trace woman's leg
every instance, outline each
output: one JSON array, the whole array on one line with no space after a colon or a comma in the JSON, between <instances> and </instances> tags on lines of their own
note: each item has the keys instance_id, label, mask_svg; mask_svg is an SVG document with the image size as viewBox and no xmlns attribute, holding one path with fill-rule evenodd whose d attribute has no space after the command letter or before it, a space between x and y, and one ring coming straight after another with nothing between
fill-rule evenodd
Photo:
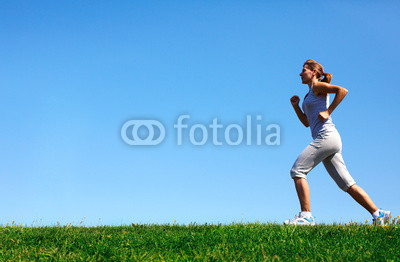
<instances>
[{"instance_id":1,"label":"woman's leg","mask_svg":"<svg viewBox=\"0 0 400 262\"><path fill-rule=\"evenodd\" d=\"M297 193L300 203L301 207L301 211L311 212L310 205L310 192L308 183L306 179L304 178L300 178L296 177L295 179L294 177L294 181Z\"/></svg>"},{"instance_id":2,"label":"woman's leg","mask_svg":"<svg viewBox=\"0 0 400 262\"><path fill-rule=\"evenodd\" d=\"M362 206L366 209L372 214L376 211L378 210L378 209L366 192L360 187L357 185L352 185L347 191L352 197L354 199Z\"/></svg>"},{"instance_id":3,"label":"woman's leg","mask_svg":"<svg viewBox=\"0 0 400 262\"><path fill-rule=\"evenodd\" d=\"M310 209L310 194L309 187L308 183L306 179L308 173L316 166L327 157L338 151L340 149L337 144L331 143L328 139L328 134L319 134L300 154L293 165L290 172L291 176L294 180L297 193L300 203L301 207L301 211L311 212Z\"/></svg>"},{"instance_id":4,"label":"woman's leg","mask_svg":"<svg viewBox=\"0 0 400 262\"><path fill-rule=\"evenodd\" d=\"M330 175L341 189L346 192L362 206L372 214L378 209L366 192L362 188L355 184L355 182L349 173L344 162L341 152L337 152L339 153L334 154L323 160L323 164L324 164L327 170Z\"/></svg>"}]
</instances>

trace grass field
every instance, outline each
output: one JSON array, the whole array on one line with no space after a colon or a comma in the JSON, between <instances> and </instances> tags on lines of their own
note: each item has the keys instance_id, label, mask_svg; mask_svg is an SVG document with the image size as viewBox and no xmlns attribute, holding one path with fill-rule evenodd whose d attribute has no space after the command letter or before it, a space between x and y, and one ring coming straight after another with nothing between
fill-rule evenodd
<instances>
[{"instance_id":1,"label":"grass field","mask_svg":"<svg viewBox=\"0 0 400 262\"><path fill-rule=\"evenodd\" d=\"M225 225L198 225L194 224L186 225L171 224L167 225L145 225L115 226L81 227L77 226L27 227L9 225L0 227L0 261L188 261L285 261L289 260L328 261L400 261L400 228L398 223L387 226L358 225L354 223L342 225L290 226L274 224L248 223Z\"/></svg>"}]
</instances>

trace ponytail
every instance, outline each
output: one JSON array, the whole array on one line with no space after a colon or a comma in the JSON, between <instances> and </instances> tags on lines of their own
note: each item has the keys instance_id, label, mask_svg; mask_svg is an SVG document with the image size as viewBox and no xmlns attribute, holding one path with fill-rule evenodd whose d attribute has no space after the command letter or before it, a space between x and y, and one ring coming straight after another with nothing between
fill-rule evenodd
<instances>
[{"instance_id":1,"label":"ponytail","mask_svg":"<svg viewBox=\"0 0 400 262\"><path fill-rule=\"evenodd\" d=\"M323 77L321 81L322 82L330 83L331 82L332 76L330 73L325 73L325 72L321 75L323 75Z\"/></svg>"}]
</instances>

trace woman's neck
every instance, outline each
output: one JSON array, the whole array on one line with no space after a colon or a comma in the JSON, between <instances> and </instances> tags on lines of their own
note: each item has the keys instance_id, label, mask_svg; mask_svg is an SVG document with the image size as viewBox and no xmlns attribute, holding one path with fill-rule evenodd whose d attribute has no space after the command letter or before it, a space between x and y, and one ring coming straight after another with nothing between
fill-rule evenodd
<instances>
[{"instance_id":1,"label":"woman's neck","mask_svg":"<svg viewBox=\"0 0 400 262\"><path fill-rule=\"evenodd\" d=\"M308 84L310 90L314 85L317 81L318 83L318 80L316 79L314 80L313 80L309 83Z\"/></svg>"}]
</instances>

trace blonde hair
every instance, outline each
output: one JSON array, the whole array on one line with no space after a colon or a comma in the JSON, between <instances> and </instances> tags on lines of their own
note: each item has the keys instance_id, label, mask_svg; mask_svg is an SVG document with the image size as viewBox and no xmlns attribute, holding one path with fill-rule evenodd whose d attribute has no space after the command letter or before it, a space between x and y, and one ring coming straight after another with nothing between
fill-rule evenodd
<instances>
[{"instance_id":1,"label":"blonde hair","mask_svg":"<svg viewBox=\"0 0 400 262\"><path fill-rule=\"evenodd\" d=\"M332 75L329 73L325 73L322 65L319 63L311 59L310 59L306 61L303 66L307 65L308 68L313 71L314 70L316 70L317 74L317 79L322 82L330 83L332 78Z\"/></svg>"}]
</instances>

